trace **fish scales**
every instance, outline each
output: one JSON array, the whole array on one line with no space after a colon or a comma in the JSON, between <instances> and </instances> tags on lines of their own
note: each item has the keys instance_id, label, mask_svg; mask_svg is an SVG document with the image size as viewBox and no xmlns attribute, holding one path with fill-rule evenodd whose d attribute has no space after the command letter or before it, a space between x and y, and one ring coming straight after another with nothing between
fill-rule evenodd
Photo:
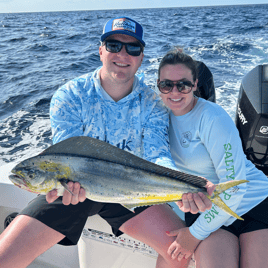
<instances>
[{"instance_id":1,"label":"fish scales","mask_svg":"<svg viewBox=\"0 0 268 268\"><path fill-rule=\"evenodd\" d=\"M73 137L52 146L47 149L39 155L23 161L14 168L10 177L14 184L26 190L38 193L45 194L53 189L58 189L58 195L62 195L64 191L65 182L70 181L78 181L86 191L86 197L94 201L114 203L119 203L130 209L139 206L153 205L180 200L183 193L191 192L193 193L200 192L204 193L225 212L239 219L243 219L236 214L220 199L219 194L228 189L241 183L247 182L246 180L236 181L231 181L223 184L219 184L211 197L207 195L205 186L207 181L201 177L188 174L160 166L145 160L134 155L102 141L88 137Z\"/></svg>"},{"instance_id":2,"label":"fish scales","mask_svg":"<svg viewBox=\"0 0 268 268\"><path fill-rule=\"evenodd\" d=\"M68 144L66 145L65 141L56 144L50 147L41 153L41 155L52 154L57 154L76 155L80 157L88 157L123 165L126 166L132 167L136 169L141 169L150 172L187 182L188 184L193 183L193 185L205 189L206 181L201 177L188 174L157 165L151 162L147 161L128 152L120 149L103 141L91 138L91 137L80 136L78 137L73 137L68 139Z\"/></svg>"}]
</instances>

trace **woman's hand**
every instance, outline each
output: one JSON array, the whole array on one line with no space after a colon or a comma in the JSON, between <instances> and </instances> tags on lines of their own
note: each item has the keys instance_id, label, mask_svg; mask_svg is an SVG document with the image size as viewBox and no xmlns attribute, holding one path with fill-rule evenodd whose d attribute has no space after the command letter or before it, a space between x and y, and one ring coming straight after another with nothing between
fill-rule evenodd
<instances>
[{"instance_id":1,"label":"woman's hand","mask_svg":"<svg viewBox=\"0 0 268 268\"><path fill-rule=\"evenodd\" d=\"M183 194L182 199L181 201L177 201L176 203L180 209L182 211L186 213L187 212L191 212L192 214L196 214L200 211L201 212L203 212L212 208L212 202L204 193L200 192L198 193L191 193ZM206 184L207 192L210 196L211 196L216 187L216 185L215 185L209 181L207 181L207 186Z\"/></svg>"},{"instance_id":2,"label":"woman's hand","mask_svg":"<svg viewBox=\"0 0 268 268\"><path fill-rule=\"evenodd\" d=\"M177 236L176 240L171 244L167 252L171 257L173 260L176 259L180 262L183 258L185 259L189 258L194 252L199 244L202 240L200 240L194 237L190 232L188 227L186 227L174 231L168 232L166 232L168 236Z\"/></svg>"},{"instance_id":3,"label":"woman's hand","mask_svg":"<svg viewBox=\"0 0 268 268\"><path fill-rule=\"evenodd\" d=\"M85 194L85 190L82 188L78 182L73 182L71 181L67 183L69 189L73 194L73 195L67 191L65 189L62 199L62 203L65 205L71 205L69 204L75 205L79 203L80 202L84 202L86 198ZM57 194L57 190L53 190L48 193L47 192L46 199L48 203L50 203L54 202L58 197Z\"/></svg>"}]
</instances>

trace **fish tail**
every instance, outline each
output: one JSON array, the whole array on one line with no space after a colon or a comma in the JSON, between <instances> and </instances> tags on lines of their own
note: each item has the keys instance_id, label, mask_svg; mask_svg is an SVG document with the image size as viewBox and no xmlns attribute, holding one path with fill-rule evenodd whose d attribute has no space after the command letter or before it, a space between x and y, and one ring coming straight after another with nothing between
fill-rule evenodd
<instances>
[{"instance_id":1,"label":"fish tail","mask_svg":"<svg viewBox=\"0 0 268 268\"><path fill-rule=\"evenodd\" d=\"M213 198L217 196L230 188L238 185L243 183L250 182L247 180L232 180L234 181L230 181L223 183L219 183L221 184L216 185L216 188L213 193L211 197Z\"/></svg>"},{"instance_id":2,"label":"fish tail","mask_svg":"<svg viewBox=\"0 0 268 268\"><path fill-rule=\"evenodd\" d=\"M219 195L230 188L238 185L244 183L248 182L248 180L232 180L234 181L230 181L216 185L216 188L213 193L212 196L208 196L209 199L216 205L221 209L230 215L238 219L243 220L243 219L230 209L223 201L220 197Z\"/></svg>"},{"instance_id":3,"label":"fish tail","mask_svg":"<svg viewBox=\"0 0 268 268\"><path fill-rule=\"evenodd\" d=\"M210 200L222 210L224 211L230 215L240 220L245 220L239 216L228 207L219 196L217 196L213 198Z\"/></svg>"}]
</instances>

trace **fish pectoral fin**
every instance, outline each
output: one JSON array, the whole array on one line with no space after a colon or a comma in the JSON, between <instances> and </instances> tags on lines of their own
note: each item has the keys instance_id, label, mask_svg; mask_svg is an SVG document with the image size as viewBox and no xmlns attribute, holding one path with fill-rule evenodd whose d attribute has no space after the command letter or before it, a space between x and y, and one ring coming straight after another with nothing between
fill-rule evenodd
<instances>
[{"instance_id":1,"label":"fish pectoral fin","mask_svg":"<svg viewBox=\"0 0 268 268\"><path fill-rule=\"evenodd\" d=\"M234 181L230 181L223 183L221 183L217 185L216 184L216 188L213 193L212 198L217 196L230 188L238 185L243 183L250 182L247 180L232 180Z\"/></svg>"},{"instance_id":2,"label":"fish pectoral fin","mask_svg":"<svg viewBox=\"0 0 268 268\"><path fill-rule=\"evenodd\" d=\"M67 183L63 180L59 180L59 181L66 191L67 191L72 195L74 196L74 194L68 187Z\"/></svg>"},{"instance_id":3,"label":"fish pectoral fin","mask_svg":"<svg viewBox=\"0 0 268 268\"><path fill-rule=\"evenodd\" d=\"M222 210L228 214L240 220L245 220L239 216L228 207L219 196L217 196L213 198L210 200Z\"/></svg>"}]
</instances>

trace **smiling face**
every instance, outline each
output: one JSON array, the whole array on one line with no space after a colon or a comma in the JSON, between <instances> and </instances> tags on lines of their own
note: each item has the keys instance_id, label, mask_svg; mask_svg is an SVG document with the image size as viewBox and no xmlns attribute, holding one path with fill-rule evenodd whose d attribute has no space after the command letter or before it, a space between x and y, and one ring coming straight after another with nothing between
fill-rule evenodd
<instances>
[{"instance_id":1,"label":"smiling face","mask_svg":"<svg viewBox=\"0 0 268 268\"><path fill-rule=\"evenodd\" d=\"M142 52L139 56L133 56L129 55L126 50L124 45L122 49L119 53L113 53L106 51L105 45L99 47L100 60L102 61L103 65L101 72L101 81L105 80L107 82L115 84L126 84L126 86L132 86L134 79L135 74L141 65L144 55ZM119 34L115 34L110 36L105 40L113 39L111 40L116 40L127 43L131 43L135 42L138 43L137 39L131 36Z\"/></svg>"},{"instance_id":2,"label":"smiling face","mask_svg":"<svg viewBox=\"0 0 268 268\"><path fill-rule=\"evenodd\" d=\"M192 71L187 67L183 64L166 64L160 69L160 73L158 81L163 81L167 80L176 81L191 81L194 86L191 92L187 94L182 94L184 93L179 92L176 86L173 87L172 91L167 94L159 93L163 101L172 111L175 116L183 115L191 111L195 104L194 92L197 88L197 84L198 80L193 81Z\"/></svg>"}]
</instances>

